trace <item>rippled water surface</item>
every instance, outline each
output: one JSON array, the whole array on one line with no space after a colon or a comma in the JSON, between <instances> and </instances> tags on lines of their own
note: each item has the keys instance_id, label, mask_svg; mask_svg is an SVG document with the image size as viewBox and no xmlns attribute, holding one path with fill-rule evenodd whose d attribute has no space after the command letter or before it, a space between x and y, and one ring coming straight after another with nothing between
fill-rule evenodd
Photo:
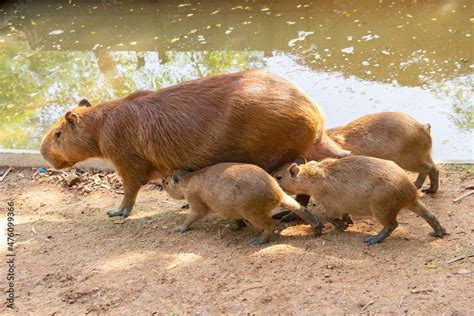
<instances>
[{"instance_id":1,"label":"rippled water surface","mask_svg":"<svg viewBox=\"0 0 474 316\"><path fill-rule=\"evenodd\" d=\"M473 120L474 36L474 1L371 1L161 1L157 4L150 1L24 1L0 6L0 148L37 149L42 136L50 125L69 108L74 107L80 99L86 98L95 103L121 97L137 89L156 89L203 76L252 68L260 68L280 75L296 83L318 103L325 114L328 127L344 124L364 114L382 111L402 111L432 125L435 160L474 160Z\"/></svg>"}]
</instances>

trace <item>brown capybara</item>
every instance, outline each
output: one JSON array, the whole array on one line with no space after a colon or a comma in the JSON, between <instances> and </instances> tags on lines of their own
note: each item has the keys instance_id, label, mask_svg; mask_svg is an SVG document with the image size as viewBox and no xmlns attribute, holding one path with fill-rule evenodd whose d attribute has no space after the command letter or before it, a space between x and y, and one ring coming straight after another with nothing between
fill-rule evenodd
<instances>
[{"instance_id":1,"label":"brown capybara","mask_svg":"<svg viewBox=\"0 0 474 316\"><path fill-rule=\"evenodd\" d=\"M170 175L163 180L163 187L174 199L186 199L190 204L190 210L183 225L178 226L175 231L182 233L188 230L189 226L212 211L225 218L235 220L246 220L257 228L263 230L261 237L252 241L254 245L266 243L273 232L275 223L271 216L272 211L280 206L288 208L302 219L313 226L316 235L321 235L322 223L311 213L283 191L273 177L256 165L233 163L221 163L192 172L181 169L173 171Z\"/></svg>"},{"instance_id":2,"label":"brown capybara","mask_svg":"<svg viewBox=\"0 0 474 316\"><path fill-rule=\"evenodd\" d=\"M148 91L138 91L123 99L92 106L86 100L80 101L83 106L72 109L53 125L44 138L41 147L42 156L56 168L64 168L91 157L100 157L110 160L121 177L124 185L124 197L119 209L107 212L109 216L128 216L133 206L140 187L152 178L166 175L173 170L180 168L196 169L222 162L233 162L252 163L270 171L285 163L292 161L307 150L314 143L319 143L323 134L323 119L317 106L298 88L289 82L278 77L258 70L251 70L243 72L202 78L162 89L156 92ZM331 156L341 156L347 152L332 146Z\"/></svg>"},{"instance_id":3,"label":"brown capybara","mask_svg":"<svg viewBox=\"0 0 474 316\"><path fill-rule=\"evenodd\" d=\"M373 215L384 227L380 233L364 240L368 244L382 242L398 226L397 215L401 209L407 208L424 218L434 230L432 236L441 237L447 233L437 219L418 198L417 190L403 169L391 161L371 157L359 156L350 156L340 159L325 159L320 162L313 161L299 165L297 163L287 164L274 172L274 176L285 191L291 194L304 194L312 196L322 207L326 213L326 219L340 229L345 229L348 224L343 221L349 217L345 214L354 215Z\"/></svg>"},{"instance_id":4,"label":"brown capybara","mask_svg":"<svg viewBox=\"0 0 474 316\"><path fill-rule=\"evenodd\" d=\"M369 156L394 161L401 167L407 170L420 173L415 183L417 188L421 188L427 176L429 175L430 181L430 187L422 191L429 193L434 193L438 190L439 182L439 172L431 157L432 145L432 141L430 133L430 126L422 124L406 114L398 112L383 112L364 116L344 126L327 130L327 134L338 144L343 148L350 151L355 155ZM312 155L310 150L306 156L307 160L319 160Z\"/></svg>"}]
</instances>

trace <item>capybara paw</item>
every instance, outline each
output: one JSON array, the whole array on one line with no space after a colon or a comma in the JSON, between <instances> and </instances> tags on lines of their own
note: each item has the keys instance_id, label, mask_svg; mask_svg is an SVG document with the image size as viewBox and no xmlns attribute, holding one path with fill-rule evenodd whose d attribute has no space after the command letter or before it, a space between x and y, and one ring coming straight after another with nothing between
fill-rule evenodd
<instances>
[{"instance_id":1,"label":"capybara paw","mask_svg":"<svg viewBox=\"0 0 474 316\"><path fill-rule=\"evenodd\" d=\"M364 239L364 242L368 244L369 245L377 243L380 243L382 240L376 235L377 236L372 236Z\"/></svg>"},{"instance_id":2,"label":"capybara paw","mask_svg":"<svg viewBox=\"0 0 474 316\"><path fill-rule=\"evenodd\" d=\"M183 233L187 231L189 229L184 225L180 225L176 227L175 230L176 233Z\"/></svg>"},{"instance_id":3,"label":"capybara paw","mask_svg":"<svg viewBox=\"0 0 474 316\"><path fill-rule=\"evenodd\" d=\"M446 235L447 235L447 233L443 228L442 230L436 231L432 231L430 234L431 236L441 238Z\"/></svg>"},{"instance_id":4,"label":"capybara paw","mask_svg":"<svg viewBox=\"0 0 474 316\"><path fill-rule=\"evenodd\" d=\"M429 188L425 188L421 190L423 193L432 194L436 193L436 190L434 190L428 187Z\"/></svg>"},{"instance_id":5,"label":"capybara paw","mask_svg":"<svg viewBox=\"0 0 474 316\"><path fill-rule=\"evenodd\" d=\"M253 239L251 242L251 244L256 246L259 245L265 244L269 241L263 238L256 238L258 239Z\"/></svg>"},{"instance_id":6,"label":"capybara paw","mask_svg":"<svg viewBox=\"0 0 474 316\"><path fill-rule=\"evenodd\" d=\"M186 203L182 204L180 208L183 209L189 209L190 208L190 204L189 203Z\"/></svg>"},{"instance_id":7,"label":"capybara paw","mask_svg":"<svg viewBox=\"0 0 474 316\"><path fill-rule=\"evenodd\" d=\"M107 212L107 215L110 217L114 217L119 216L128 217L128 212L124 212L126 211L123 209L115 209L117 210L112 210Z\"/></svg>"},{"instance_id":8,"label":"capybara paw","mask_svg":"<svg viewBox=\"0 0 474 316\"><path fill-rule=\"evenodd\" d=\"M316 237L320 237L322 235L322 231L324 226L321 222L316 226L314 228L314 236Z\"/></svg>"}]
</instances>

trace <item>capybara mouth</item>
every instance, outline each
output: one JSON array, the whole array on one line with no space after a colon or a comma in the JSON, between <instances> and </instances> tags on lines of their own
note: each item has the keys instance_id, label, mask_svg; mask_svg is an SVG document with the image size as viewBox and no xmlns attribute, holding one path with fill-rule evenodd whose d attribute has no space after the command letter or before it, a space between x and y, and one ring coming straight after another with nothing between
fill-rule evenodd
<instances>
[{"instance_id":1,"label":"capybara mouth","mask_svg":"<svg viewBox=\"0 0 474 316\"><path fill-rule=\"evenodd\" d=\"M59 161L52 161L43 155L44 157L53 168L58 170L70 167L74 165L75 163L76 162L63 161L57 162Z\"/></svg>"}]
</instances>

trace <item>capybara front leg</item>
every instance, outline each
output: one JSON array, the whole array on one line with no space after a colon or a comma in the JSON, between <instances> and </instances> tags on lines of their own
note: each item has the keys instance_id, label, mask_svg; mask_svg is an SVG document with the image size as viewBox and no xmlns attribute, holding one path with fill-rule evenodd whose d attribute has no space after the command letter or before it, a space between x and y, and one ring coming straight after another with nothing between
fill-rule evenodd
<instances>
[{"instance_id":1,"label":"capybara front leg","mask_svg":"<svg viewBox=\"0 0 474 316\"><path fill-rule=\"evenodd\" d=\"M439 171L436 166L433 166L429 173L430 185L430 187L426 189L421 190L426 193L436 193L438 189L439 185Z\"/></svg>"},{"instance_id":2,"label":"capybara front leg","mask_svg":"<svg viewBox=\"0 0 474 316\"><path fill-rule=\"evenodd\" d=\"M183 233L187 231L188 231L189 227L198 220L207 215L209 209L208 208L205 204L200 201L195 201L191 200L190 203L190 211L187 216L184 223L180 225L175 228L175 232L179 233Z\"/></svg>"},{"instance_id":3,"label":"capybara front leg","mask_svg":"<svg viewBox=\"0 0 474 316\"><path fill-rule=\"evenodd\" d=\"M127 180L125 177L123 180L124 192L124 196L121 204L119 208L115 210L108 211L107 214L110 217L120 216L127 217L131 211L135 203L136 198L139 190L141 186L141 183L135 180Z\"/></svg>"},{"instance_id":4,"label":"capybara front leg","mask_svg":"<svg viewBox=\"0 0 474 316\"><path fill-rule=\"evenodd\" d=\"M317 217L306 208L305 207L301 207L298 209L292 209L292 212L297 216L307 223L311 225L313 229L315 237L317 237L321 236L324 225L322 223Z\"/></svg>"}]
</instances>

